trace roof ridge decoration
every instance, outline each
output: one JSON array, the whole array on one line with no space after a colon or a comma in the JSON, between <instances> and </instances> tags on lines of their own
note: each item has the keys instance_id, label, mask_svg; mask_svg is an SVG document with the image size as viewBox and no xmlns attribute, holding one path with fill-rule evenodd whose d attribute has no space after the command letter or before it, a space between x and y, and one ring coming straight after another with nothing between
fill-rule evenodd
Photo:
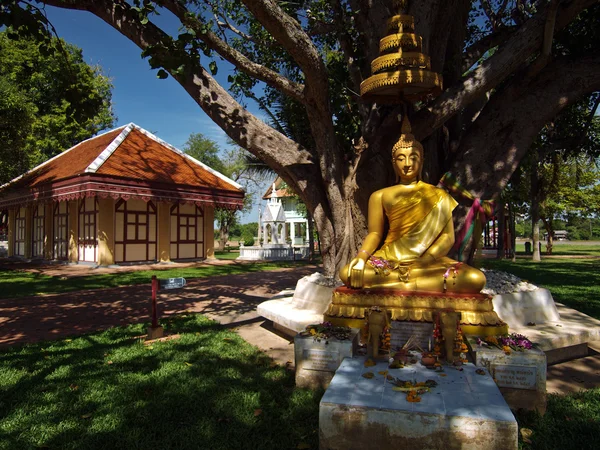
<instances>
[{"instance_id":1,"label":"roof ridge decoration","mask_svg":"<svg viewBox=\"0 0 600 450\"><path fill-rule=\"evenodd\" d=\"M93 136L78 143L66 150L60 153L38 165L29 170L15 178L0 186L0 190L7 186L18 181L33 172L36 171L60 157L75 149L81 145L91 140L95 139L119 129L122 127L118 127L113 129L109 130L95 136Z\"/></svg>"},{"instance_id":2,"label":"roof ridge decoration","mask_svg":"<svg viewBox=\"0 0 600 450\"><path fill-rule=\"evenodd\" d=\"M129 134L133 128L138 127L133 123L128 123L125 127L121 133L96 157L84 171L84 173L96 173L97 171L102 165L116 150Z\"/></svg>"}]
</instances>

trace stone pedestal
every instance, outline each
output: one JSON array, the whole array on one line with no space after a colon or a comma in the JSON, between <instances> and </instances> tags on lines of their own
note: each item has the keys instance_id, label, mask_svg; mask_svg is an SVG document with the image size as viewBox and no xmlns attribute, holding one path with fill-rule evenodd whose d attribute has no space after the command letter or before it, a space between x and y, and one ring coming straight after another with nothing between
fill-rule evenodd
<instances>
[{"instance_id":1,"label":"stone pedestal","mask_svg":"<svg viewBox=\"0 0 600 450\"><path fill-rule=\"evenodd\" d=\"M390 315L391 321L433 322L436 312L443 310L453 310L461 313L461 326L466 334L501 334L509 332L507 326L498 316L494 310L492 296L485 294L474 294L422 292L415 292L392 289L353 289L343 286L335 289L331 299L331 303L325 312L323 319L339 325L356 326L357 321L364 319L366 313L371 307L376 306L386 310Z\"/></svg>"},{"instance_id":2,"label":"stone pedestal","mask_svg":"<svg viewBox=\"0 0 600 450\"><path fill-rule=\"evenodd\" d=\"M518 425L512 413L488 372L484 369L482 375L476 373L477 367L472 364L462 365L462 372L448 366L442 374L424 368L420 363L400 369L388 369L388 363L380 363L372 367L364 368L364 358L344 359L321 401L319 415L320 449L361 449L453 449L510 450L518 448ZM403 380L418 381L434 380L439 384L421 396L421 401L417 403L408 403L406 392L393 391L394 386L380 372L388 370L388 374ZM361 375L367 372L373 373L375 377L368 379Z\"/></svg>"},{"instance_id":3,"label":"stone pedestal","mask_svg":"<svg viewBox=\"0 0 600 450\"><path fill-rule=\"evenodd\" d=\"M537 410L540 414L544 414L546 410L546 384L547 362L545 353L537 348L521 352L513 351L509 355L495 347L479 346L476 342L476 337L469 337L467 341L473 360L477 366L484 367L489 370L508 404L514 410L522 409Z\"/></svg>"},{"instance_id":4,"label":"stone pedestal","mask_svg":"<svg viewBox=\"0 0 600 450\"><path fill-rule=\"evenodd\" d=\"M345 340L332 339L316 341L313 337L297 335L294 341L295 349L296 385L300 387L316 388L320 387L325 388L328 386L336 371L344 359L348 357L351 358L355 355L358 347L359 335L359 330L352 328L352 333L349 339Z\"/></svg>"}]
</instances>

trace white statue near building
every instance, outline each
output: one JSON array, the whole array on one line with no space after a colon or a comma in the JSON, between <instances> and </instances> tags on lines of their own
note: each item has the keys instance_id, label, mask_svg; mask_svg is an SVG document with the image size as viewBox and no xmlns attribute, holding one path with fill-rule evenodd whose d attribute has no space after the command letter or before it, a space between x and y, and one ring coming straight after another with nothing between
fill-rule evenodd
<instances>
[{"instance_id":1,"label":"white statue near building","mask_svg":"<svg viewBox=\"0 0 600 450\"><path fill-rule=\"evenodd\" d=\"M268 200L262 214L259 208L259 225L257 245L251 247L240 246L240 260L290 260L309 257L309 232L308 221L303 213L298 210L299 202L296 195L289 190L281 178L277 178L262 198Z\"/></svg>"}]
</instances>

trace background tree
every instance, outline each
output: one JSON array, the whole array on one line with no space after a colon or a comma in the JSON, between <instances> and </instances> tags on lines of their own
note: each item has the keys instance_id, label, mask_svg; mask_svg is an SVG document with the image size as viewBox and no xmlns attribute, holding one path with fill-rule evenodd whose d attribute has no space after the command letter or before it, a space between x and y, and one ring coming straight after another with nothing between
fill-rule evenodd
<instances>
[{"instance_id":1,"label":"background tree","mask_svg":"<svg viewBox=\"0 0 600 450\"><path fill-rule=\"evenodd\" d=\"M109 79L103 75L100 68L90 66L83 61L81 50L58 39L51 39L44 47L35 40L16 35L10 29L0 33L0 141L0 184L6 182L85 139L113 125L115 118L111 108L111 84Z\"/></svg>"},{"instance_id":2,"label":"background tree","mask_svg":"<svg viewBox=\"0 0 600 450\"><path fill-rule=\"evenodd\" d=\"M529 153L513 177L513 185L517 185L519 189L513 190L513 195L517 201L529 204L532 223L533 261L540 261L539 240L540 222L543 224L547 238L547 252L551 254L555 227L554 221L565 214L579 214L585 211L593 211L594 199L593 192L597 174L596 159L600 154L600 119L596 115L600 101L600 93L595 93L568 107L544 127L533 144Z\"/></svg>"},{"instance_id":3,"label":"background tree","mask_svg":"<svg viewBox=\"0 0 600 450\"><path fill-rule=\"evenodd\" d=\"M173 76L211 119L234 140L275 170L302 199L313 217L320 234L325 273L331 275L353 255L366 232L366 205L371 192L393 182L389 150L399 134L398 114L403 108L365 104L359 100L360 82L370 76L370 62L379 55L379 40L386 31L385 20L407 3L401 0L309 0L301 3L255 0L204 2L196 0L47 0L40 3L92 12L139 46L160 77ZM423 141L427 151L426 180L434 183L449 169L475 196L488 199L500 194L541 129L564 108L586 94L600 89L600 6L596 0L451 1L423 0L409 2L408 12L414 16L433 70L443 74L445 91L435 99L425 99L409 111L415 136ZM268 107L270 90L265 85L298 103L306 118L315 147L295 141L249 112L234 96L244 94ZM46 25L44 15L24 0L7 0L0 9L0 23L25 22L24 29L39 33L34 23ZM174 15L183 27L175 37L152 22L157 12ZM235 67L229 91L213 78L222 59Z\"/></svg>"},{"instance_id":4,"label":"background tree","mask_svg":"<svg viewBox=\"0 0 600 450\"><path fill-rule=\"evenodd\" d=\"M256 176L248 165L245 150L238 147L222 152L216 143L199 133L190 135L183 148L186 153L243 186L246 191L242 213L249 212L252 207L253 199L256 194L254 191L261 186L262 179ZM218 250L223 252L228 241L232 227L239 225L239 211L222 208L216 208L215 213L218 231Z\"/></svg>"}]
</instances>

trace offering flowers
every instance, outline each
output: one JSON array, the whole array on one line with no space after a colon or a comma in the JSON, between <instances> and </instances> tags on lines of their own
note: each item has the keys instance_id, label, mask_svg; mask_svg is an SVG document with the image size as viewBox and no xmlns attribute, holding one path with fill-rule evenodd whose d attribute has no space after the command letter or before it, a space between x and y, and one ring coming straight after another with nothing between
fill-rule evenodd
<instances>
[{"instance_id":1,"label":"offering flowers","mask_svg":"<svg viewBox=\"0 0 600 450\"><path fill-rule=\"evenodd\" d=\"M477 344L480 346L493 346L503 350L506 354L510 354L513 351L521 351L528 350L533 348L533 343L525 336L516 333L512 333L505 336L488 336L482 339L477 337Z\"/></svg>"},{"instance_id":2,"label":"offering flowers","mask_svg":"<svg viewBox=\"0 0 600 450\"><path fill-rule=\"evenodd\" d=\"M312 336L316 341L327 340L334 338L340 340L344 340L349 339L351 332L350 327L340 326L335 326L330 322L327 321L322 323L308 325L305 330L299 334L303 336Z\"/></svg>"}]
</instances>

